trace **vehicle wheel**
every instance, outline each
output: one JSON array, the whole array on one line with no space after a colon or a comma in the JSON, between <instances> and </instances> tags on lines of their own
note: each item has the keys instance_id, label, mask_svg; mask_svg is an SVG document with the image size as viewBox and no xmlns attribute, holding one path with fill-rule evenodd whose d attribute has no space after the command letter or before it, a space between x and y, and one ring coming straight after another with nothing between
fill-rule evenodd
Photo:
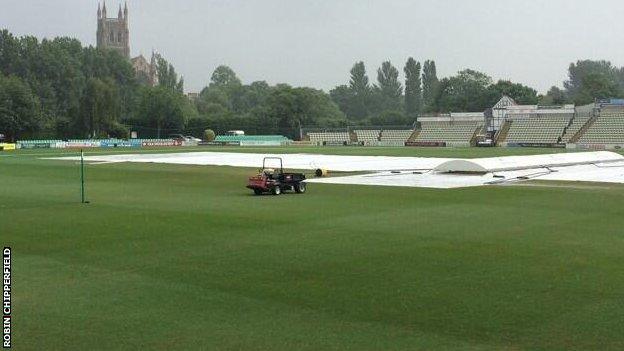
<instances>
[{"instance_id":1,"label":"vehicle wheel","mask_svg":"<svg viewBox=\"0 0 624 351\"><path fill-rule=\"evenodd\" d=\"M306 184L304 182L298 183L300 184L295 185L295 191L298 193L305 193L306 191Z\"/></svg>"},{"instance_id":2,"label":"vehicle wheel","mask_svg":"<svg viewBox=\"0 0 624 351\"><path fill-rule=\"evenodd\" d=\"M275 195L279 195L281 194L281 190L280 186L275 186L272 190L272 194Z\"/></svg>"},{"instance_id":3,"label":"vehicle wheel","mask_svg":"<svg viewBox=\"0 0 624 351\"><path fill-rule=\"evenodd\" d=\"M254 189L255 196L256 195L262 195L263 191L262 193L262 190L258 189Z\"/></svg>"}]
</instances>

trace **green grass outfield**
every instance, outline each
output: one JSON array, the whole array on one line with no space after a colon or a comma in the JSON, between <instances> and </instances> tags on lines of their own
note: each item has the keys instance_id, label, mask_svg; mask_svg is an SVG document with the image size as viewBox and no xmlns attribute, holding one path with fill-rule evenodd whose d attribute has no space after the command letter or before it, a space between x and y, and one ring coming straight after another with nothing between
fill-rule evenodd
<instances>
[{"instance_id":1,"label":"green grass outfield","mask_svg":"<svg viewBox=\"0 0 624 351\"><path fill-rule=\"evenodd\" d=\"M42 160L38 157L68 153L49 149L0 153L0 242L13 248L13 341L15 350L113 350L118 349L219 350L624 350L624 186L602 184L578 186L501 186L450 190L310 184L306 195L254 196L243 185L252 170L240 168L128 163L88 165L88 205L79 204L79 170L75 162ZM270 152L308 152L455 157L471 157L554 151L539 149L301 148L270 148ZM266 152L264 149L219 149L224 151Z\"/></svg>"}]
</instances>

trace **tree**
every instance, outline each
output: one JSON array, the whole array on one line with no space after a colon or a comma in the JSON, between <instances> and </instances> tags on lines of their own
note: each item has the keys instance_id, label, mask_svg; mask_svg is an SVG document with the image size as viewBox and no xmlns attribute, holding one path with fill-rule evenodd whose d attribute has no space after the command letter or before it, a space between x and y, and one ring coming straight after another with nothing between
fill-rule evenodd
<instances>
[{"instance_id":1,"label":"tree","mask_svg":"<svg viewBox=\"0 0 624 351\"><path fill-rule=\"evenodd\" d=\"M78 130L81 131L83 136L94 137L107 137L110 131L118 120L119 95L115 83L110 78L103 80L96 78L90 78L81 102L81 119L78 123Z\"/></svg>"},{"instance_id":2,"label":"tree","mask_svg":"<svg viewBox=\"0 0 624 351\"><path fill-rule=\"evenodd\" d=\"M439 81L437 75L436 63L432 60L426 60L423 66L422 80L423 98L424 110L429 112L434 110L435 100L439 86Z\"/></svg>"},{"instance_id":3,"label":"tree","mask_svg":"<svg viewBox=\"0 0 624 351\"><path fill-rule=\"evenodd\" d=\"M384 110L400 110L401 103L400 99L402 95L403 88L398 79L399 71L392 65L390 61L384 61L377 72L378 89L382 99L382 106Z\"/></svg>"},{"instance_id":4,"label":"tree","mask_svg":"<svg viewBox=\"0 0 624 351\"><path fill-rule=\"evenodd\" d=\"M33 132L44 128L44 122L40 113L40 107L39 102L32 92L29 86L19 78L14 76L6 77L0 73L0 132L6 135L9 140L14 140L26 132Z\"/></svg>"},{"instance_id":5,"label":"tree","mask_svg":"<svg viewBox=\"0 0 624 351\"><path fill-rule=\"evenodd\" d=\"M360 61L354 64L350 71L350 78L349 87L357 94L361 94L366 93L370 90L369 79L366 73L366 70L364 62Z\"/></svg>"},{"instance_id":6,"label":"tree","mask_svg":"<svg viewBox=\"0 0 624 351\"><path fill-rule=\"evenodd\" d=\"M184 90L184 82L183 78L178 79L178 76L173 65L169 64L166 60L159 55L157 55L156 59L156 63L158 75L158 85L167 89L171 91L177 92L183 94Z\"/></svg>"},{"instance_id":7,"label":"tree","mask_svg":"<svg viewBox=\"0 0 624 351\"><path fill-rule=\"evenodd\" d=\"M206 129L204 132L204 140L208 142L214 141L214 140L216 136L215 132L211 129Z\"/></svg>"},{"instance_id":8,"label":"tree","mask_svg":"<svg viewBox=\"0 0 624 351\"><path fill-rule=\"evenodd\" d=\"M602 60L601 61L585 60L580 60L575 63L570 63L568 70L568 80L564 82L564 87L566 92L569 96L574 97L583 90L583 81L586 76L592 74L601 74L607 79L614 81L617 81L617 70L612 66L611 62Z\"/></svg>"},{"instance_id":9,"label":"tree","mask_svg":"<svg viewBox=\"0 0 624 351\"><path fill-rule=\"evenodd\" d=\"M371 90L369 83L369 79L366 73L364 62L360 61L355 63L350 72L351 75L349 85L350 91L348 94L350 98L347 117L357 120L361 120L367 117L369 113L369 109L368 106Z\"/></svg>"},{"instance_id":10,"label":"tree","mask_svg":"<svg viewBox=\"0 0 624 351\"><path fill-rule=\"evenodd\" d=\"M267 82L263 81L252 82L250 85L241 85L236 88L230 90L231 95L230 97L232 110L237 113L246 113L251 111L258 106L264 105L271 89Z\"/></svg>"},{"instance_id":11,"label":"tree","mask_svg":"<svg viewBox=\"0 0 624 351\"><path fill-rule=\"evenodd\" d=\"M267 100L267 104L261 116L265 124L271 125L281 134L293 137L296 137L300 126L314 126L318 125L323 126L336 121L340 121L346 124L346 120L344 115L332 101L328 95L320 90L309 88L293 88L287 85L282 84L273 88Z\"/></svg>"},{"instance_id":12,"label":"tree","mask_svg":"<svg viewBox=\"0 0 624 351\"><path fill-rule=\"evenodd\" d=\"M421 76L421 67L420 63L415 61L411 56L407 61L404 68L405 78L405 111L407 116L414 119L419 115L422 109L422 99Z\"/></svg>"},{"instance_id":13,"label":"tree","mask_svg":"<svg viewBox=\"0 0 624 351\"><path fill-rule=\"evenodd\" d=\"M210 105L214 111L215 105L221 106L220 107L225 110L232 110L232 105L230 99L226 91L220 87L213 86L204 88L200 93L199 99L197 100L196 105L199 112L204 114L208 113L209 107Z\"/></svg>"},{"instance_id":14,"label":"tree","mask_svg":"<svg viewBox=\"0 0 624 351\"><path fill-rule=\"evenodd\" d=\"M198 110L202 113L207 113L208 109L215 111L216 108L214 104L221 105L225 110L241 112L247 111L254 102L248 100L261 99L266 97L269 84L256 82L251 86L242 86L241 82L232 69L227 66L221 65L216 68L212 74L210 84L201 91L200 98L196 103Z\"/></svg>"},{"instance_id":15,"label":"tree","mask_svg":"<svg viewBox=\"0 0 624 351\"><path fill-rule=\"evenodd\" d=\"M487 104L489 108L494 105L504 94L510 97L519 104L530 105L534 105L538 103L538 96L536 90L518 83L513 83L510 81L500 80L495 84L491 85L487 88L489 96Z\"/></svg>"},{"instance_id":16,"label":"tree","mask_svg":"<svg viewBox=\"0 0 624 351\"><path fill-rule=\"evenodd\" d=\"M405 126L410 124L414 122L414 120L410 118L400 111L385 111L377 116L371 117L370 121L372 125L385 126Z\"/></svg>"},{"instance_id":17,"label":"tree","mask_svg":"<svg viewBox=\"0 0 624 351\"><path fill-rule=\"evenodd\" d=\"M594 99L604 99L618 97L622 97L622 90L612 78L603 73L593 72L583 76L581 83L581 88L574 97L573 100L577 105L582 105L590 103L594 101Z\"/></svg>"},{"instance_id":18,"label":"tree","mask_svg":"<svg viewBox=\"0 0 624 351\"><path fill-rule=\"evenodd\" d=\"M178 132L183 130L187 116L184 115L185 105L185 97L162 86L155 87L144 87L141 93L137 114L137 120L144 126L152 128L156 130L156 136L159 138L163 136L163 129Z\"/></svg>"},{"instance_id":19,"label":"tree","mask_svg":"<svg viewBox=\"0 0 624 351\"><path fill-rule=\"evenodd\" d=\"M353 90L350 86L346 85L339 85L330 91L330 96L332 100L346 116L349 119L358 119L355 104L355 95Z\"/></svg>"},{"instance_id":20,"label":"tree","mask_svg":"<svg viewBox=\"0 0 624 351\"><path fill-rule=\"evenodd\" d=\"M571 63L568 70L568 80L564 82L565 94L569 100L579 104L586 104L598 98L614 98L624 96L624 71L620 68L615 67L608 61L579 60L575 63Z\"/></svg>"},{"instance_id":21,"label":"tree","mask_svg":"<svg viewBox=\"0 0 624 351\"><path fill-rule=\"evenodd\" d=\"M366 71L364 63L360 61L354 64L350 71L350 80L348 85L340 85L330 91L330 96L334 102L338 105L340 109L346 116L349 120L361 121L368 117L374 107L372 100L372 91Z\"/></svg>"},{"instance_id":22,"label":"tree","mask_svg":"<svg viewBox=\"0 0 624 351\"><path fill-rule=\"evenodd\" d=\"M566 103L567 99L565 92L558 87L554 86L549 89L546 95L540 97L539 104L544 106L553 105L562 105Z\"/></svg>"},{"instance_id":23,"label":"tree","mask_svg":"<svg viewBox=\"0 0 624 351\"><path fill-rule=\"evenodd\" d=\"M219 65L212 73L210 86L226 87L237 86L241 85L241 81L236 75L234 71L229 67L224 65Z\"/></svg>"},{"instance_id":24,"label":"tree","mask_svg":"<svg viewBox=\"0 0 624 351\"><path fill-rule=\"evenodd\" d=\"M492 106L488 93L488 89L492 82L491 78L483 73L468 69L459 72L456 76L443 79L440 83L439 89L434 101L434 105L437 111L442 112L462 112L466 111L471 112L483 111L487 108Z\"/></svg>"}]
</instances>

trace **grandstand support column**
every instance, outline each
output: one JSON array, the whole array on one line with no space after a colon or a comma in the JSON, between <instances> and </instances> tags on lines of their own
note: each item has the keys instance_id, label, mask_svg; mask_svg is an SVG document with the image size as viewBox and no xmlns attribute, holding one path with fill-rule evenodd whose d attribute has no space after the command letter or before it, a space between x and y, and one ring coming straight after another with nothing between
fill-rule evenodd
<instances>
[{"instance_id":1,"label":"grandstand support column","mask_svg":"<svg viewBox=\"0 0 624 351\"><path fill-rule=\"evenodd\" d=\"M420 130L415 128L410 136L407 141L411 142L415 141L419 134L420 134Z\"/></svg>"},{"instance_id":2,"label":"grandstand support column","mask_svg":"<svg viewBox=\"0 0 624 351\"><path fill-rule=\"evenodd\" d=\"M347 126L347 130L349 137L351 143L357 143L359 140L355 131L348 127Z\"/></svg>"},{"instance_id":3,"label":"grandstand support column","mask_svg":"<svg viewBox=\"0 0 624 351\"><path fill-rule=\"evenodd\" d=\"M508 120L505 120L502 125L500 129L495 137L495 143L498 144L506 141L509 130L512 122Z\"/></svg>"},{"instance_id":4,"label":"grandstand support column","mask_svg":"<svg viewBox=\"0 0 624 351\"><path fill-rule=\"evenodd\" d=\"M569 139L570 144L571 143L577 143L580 139L590 127L594 124L597 119L597 116L593 116Z\"/></svg>"},{"instance_id":5,"label":"grandstand support column","mask_svg":"<svg viewBox=\"0 0 624 351\"><path fill-rule=\"evenodd\" d=\"M485 126L480 126L476 128L470 140L470 146L473 147L477 145L477 139L479 134L482 134L482 132L485 128Z\"/></svg>"}]
</instances>

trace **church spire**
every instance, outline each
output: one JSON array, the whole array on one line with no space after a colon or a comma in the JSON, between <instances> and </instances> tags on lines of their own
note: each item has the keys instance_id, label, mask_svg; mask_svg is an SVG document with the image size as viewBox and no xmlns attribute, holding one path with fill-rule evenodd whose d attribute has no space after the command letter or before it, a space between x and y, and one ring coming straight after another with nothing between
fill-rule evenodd
<instances>
[{"instance_id":1,"label":"church spire","mask_svg":"<svg viewBox=\"0 0 624 351\"><path fill-rule=\"evenodd\" d=\"M124 7L124 17L127 21L128 17L128 9L127 2L126 0Z\"/></svg>"},{"instance_id":2,"label":"church spire","mask_svg":"<svg viewBox=\"0 0 624 351\"><path fill-rule=\"evenodd\" d=\"M107 18L107 12L105 0L103 1L102 18L105 19Z\"/></svg>"},{"instance_id":3,"label":"church spire","mask_svg":"<svg viewBox=\"0 0 624 351\"><path fill-rule=\"evenodd\" d=\"M97 15L99 20L101 17L101 13L102 15L101 10L100 4L98 1L98 6Z\"/></svg>"},{"instance_id":4,"label":"church spire","mask_svg":"<svg viewBox=\"0 0 624 351\"><path fill-rule=\"evenodd\" d=\"M122 19L122 8L120 3L118 13L118 19Z\"/></svg>"}]
</instances>

